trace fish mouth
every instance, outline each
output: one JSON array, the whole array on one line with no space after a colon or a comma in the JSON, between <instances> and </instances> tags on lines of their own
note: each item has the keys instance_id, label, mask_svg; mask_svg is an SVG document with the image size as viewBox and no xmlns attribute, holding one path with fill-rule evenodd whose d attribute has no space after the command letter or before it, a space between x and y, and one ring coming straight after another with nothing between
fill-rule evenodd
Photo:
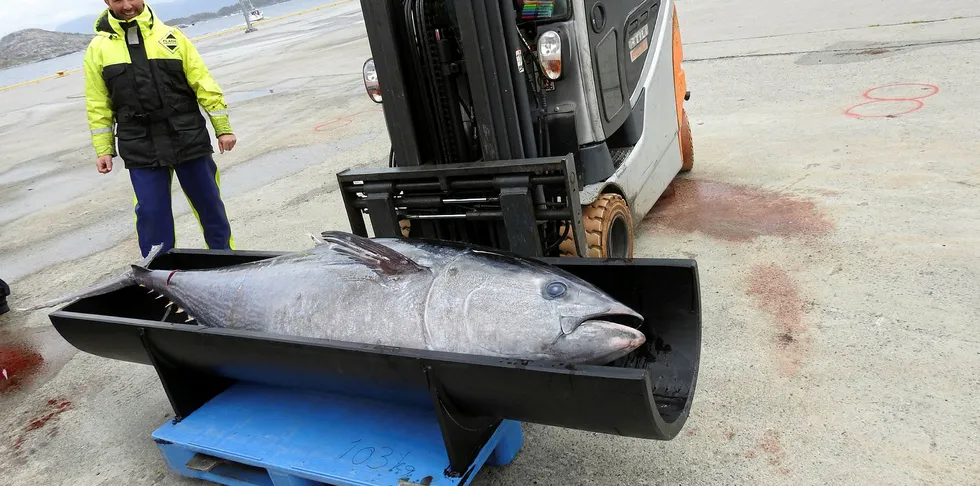
<instances>
[{"instance_id":1,"label":"fish mouth","mask_svg":"<svg viewBox=\"0 0 980 486\"><path fill-rule=\"evenodd\" d=\"M556 348L564 359L578 364L599 365L605 365L629 354L642 346L646 341L645 335L634 327L604 320L591 319L584 322L571 333L562 336L556 344Z\"/></svg>"},{"instance_id":2,"label":"fish mouth","mask_svg":"<svg viewBox=\"0 0 980 486\"><path fill-rule=\"evenodd\" d=\"M564 355L580 364L605 365L631 353L646 343L646 336L640 329L644 319L642 315L623 305L617 305L603 312L590 315L580 319L577 326L569 333L563 335L557 344Z\"/></svg>"},{"instance_id":3,"label":"fish mouth","mask_svg":"<svg viewBox=\"0 0 980 486\"><path fill-rule=\"evenodd\" d=\"M644 320L643 316L627 306L617 306L606 312L588 316L582 319L579 326L591 322L602 322L622 325L633 329L637 329L643 324Z\"/></svg>"}]
</instances>

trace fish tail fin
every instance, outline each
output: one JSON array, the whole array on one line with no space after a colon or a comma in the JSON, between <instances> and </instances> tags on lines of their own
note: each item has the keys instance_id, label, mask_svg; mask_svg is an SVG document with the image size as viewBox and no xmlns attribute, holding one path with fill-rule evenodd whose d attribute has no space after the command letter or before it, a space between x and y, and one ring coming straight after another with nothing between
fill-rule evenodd
<instances>
[{"instance_id":1,"label":"fish tail fin","mask_svg":"<svg viewBox=\"0 0 980 486\"><path fill-rule=\"evenodd\" d=\"M150 274L152 271L144 266L136 264L132 264L131 267L131 271L134 278L137 282L140 278Z\"/></svg>"},{"instance_id":2,"label":"fish tail fin","mask_svg":"<svg viewBox=\"0 0 980 486\"><path fill-rule=\"evenodd\" d=\"M158 244L152 246L146 257L137 264L141 268L146 269L152 262L160 253L163 247L163 244Z\"/></svg>"},{"instance_id":3,"label":"fish tail fin","mask_svg":"<svg viewBox=\"0 0 980 486\"><path fill-rule=\"evenodd\" d=\"M145 258L138 263L131 265L131 271L133 276L138 277L143 276L151 272L147 267L151 264L154 259L160 254L163 246L162 243L151 247L150 251Z\"/></svg>"},{"instance_id":4,"label":"fish tail fin","mask_svg":"<svg viewBox=\"0 0 980 486\"><path fill-rule=\"evenodd\" d=\"M163 244L153 246L147 257L142 260L137 264L131 265L131 269L121 275L97 284L77 293L64 296L45 302L41 303L29 308L21 308L15 309L19 312L30 312L63 304L94 296L103 295L126 287L131 285L140 283L139 277L151 271L147 267L159 254L162 249Z\"/></svg>"}]
</instances>

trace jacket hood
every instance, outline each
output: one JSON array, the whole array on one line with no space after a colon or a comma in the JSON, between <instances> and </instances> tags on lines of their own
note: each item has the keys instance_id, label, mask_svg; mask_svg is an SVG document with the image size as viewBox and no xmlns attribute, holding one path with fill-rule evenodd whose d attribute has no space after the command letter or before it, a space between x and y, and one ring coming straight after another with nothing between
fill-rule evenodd
<instances>
[{"instance_id":1,"label":"jacket hood","mask_svg":"<svg viewBox=\"0 0 980 486\"><path fill-rule=\"evenodd\" d=\"M124 35L123 23L137 22L141 29L147 32L151 31L154 27L157 21L154 13L151 7L145 3L143 11L133 19L127 22L122 21L116 18L107 7L97 19L94 26L95 34L112 37Z\"/></svg>"}]
</instances>

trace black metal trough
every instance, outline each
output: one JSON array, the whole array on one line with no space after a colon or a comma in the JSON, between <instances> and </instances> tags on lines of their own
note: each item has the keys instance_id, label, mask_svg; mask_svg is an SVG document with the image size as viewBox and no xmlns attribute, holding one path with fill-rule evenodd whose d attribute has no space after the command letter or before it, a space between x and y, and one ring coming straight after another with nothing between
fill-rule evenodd
<instances>
[{"instance_id":1,"label":"black metal trough","mask_svg":"<svg viewBox=\"0 0 980 486\"><path fill-rule=\"evenodd\" d=\"M701 312L697 266L693 260L634 259L624 260L544 258L540 259L582 277L643 314L647 345L627 357L607 366L579 366L423 351L221 329L207 329L183 323L144 289L134 286L70 304L50 314L50 319L62 337L79 350L103 357L154 366L179 421L235 383L241 381L416 403L436 409L454 468L464 468L477 445L504 419L646 439L669 440L676 436L686 422L694 394L700 358ZM275 252L175 250L152 261L151 269L186 270L220 267L277 256Z\"/></svg>"}]
</instances>

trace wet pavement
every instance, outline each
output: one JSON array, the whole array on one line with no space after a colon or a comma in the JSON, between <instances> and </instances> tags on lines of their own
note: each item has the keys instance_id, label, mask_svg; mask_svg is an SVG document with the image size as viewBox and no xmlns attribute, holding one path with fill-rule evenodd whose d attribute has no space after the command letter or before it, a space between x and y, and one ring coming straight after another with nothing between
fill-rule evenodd
<instances>
[{"instance_id":1,"label":"wet pavement","mask_svg":"<svg viewBox=\"0 0 980 486\"><path fill-rule=\"evenodd\" d=\"M673 181L647 217L655 229L668 229L680 232L698 232L712 237L735 242L748 242L760 236L804 237L810 235L823 235L833 230L834 225L814 202L774 191L732 184L683 178Z\"/></svg>"}]
</instances>

